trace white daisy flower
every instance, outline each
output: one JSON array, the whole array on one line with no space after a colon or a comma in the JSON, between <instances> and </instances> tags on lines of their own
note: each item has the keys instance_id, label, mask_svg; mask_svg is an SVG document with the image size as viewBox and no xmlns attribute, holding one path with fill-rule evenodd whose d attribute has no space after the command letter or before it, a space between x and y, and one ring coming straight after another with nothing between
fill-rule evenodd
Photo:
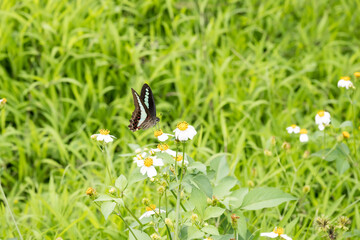
<instances>
[{"instance_id":1,"label":"white daisy flower","mask_svg":"<svg viewBox=\"0 0 360 240\"><path fill-rule=\"evenodd\" d=\"M286 128L286 130L287 130L289 134L293 133L297 133L296 134L300 132L300 127L294 124L292 124L292 125Z\"/></svg>"},{"instance_id":2,"label":"white daisy flower","mask_svg":"<svg viewBox=\"0 0 360 240\"><path fill-rule=\"evenodd\" d=\"M299 137L300 141L301 142L308 142L309 138L307 134L307 130L305 129L301 129L300 132L300 139Z\"/></svg>"},{"instance_id":3,"label":"white daisy flower","mask_svg":"<svg viewBox=\"0 0 360 240\"><path fill-rule=\"evenodd\" d=\"M108 143L114 141L112 140L116 138L116 137L112 135L109 135L110 131L106 129L107 130L103 129L101 129L99 130L100 134L95 134L91 135L91 139L97 140L99 142L103 142Z\"/></svg>"},{"instance_id":4,"label":"white daisy flower","mask_svg":"<svg viewBox=\"0 0 360 240\"><path fill-rule=\"evenodd\" d=\"M6 105L4 104L8 101L7 100L6 98L2 98L1 100L0 98L0 105Z\"/></svg>"},{"instance_id":5,"label":"white daisy flower","mask_svg":"<svg viewBox=\"0 0 360 240\"><path fill-rule=\"evenodd\" d=\"M158 158L155 156L151 156L147 157L145 159L136 161L137 165L137 166L141 168L140 171L143 175L147 174L148 177L151 178L157 175L157 170L156 172L155 166L163 166L164 164L162 160L163 159Z\"/></svg>"},{"instance_id":6,"label":"white daisy flower","mask_svg":"<svg viewBox=\"0 0 360 240\"><path fill-rule=\"evenodd\" d=\"M270 237L271 238L275 238L280 237L286 240L292 240L292 238L291 238L285 234L284 233L284 229L279 227L280 228L276 227L275 227L273 231L272 232L262 233L261 232L260 236Z\"/></svg>"},{"instance_id":7,"label":"white daisy flower","mask_svg":"<svg viewBox=\"0 0 360 240\"><path fill-rule=\"evenodd\" d=\"M353 84L350 80L350 77L346 76L345 77L341 77L341 78L338 82L337 86L340 88L344 88L348 89L351 88L355 88Z\"/></svg>"},{"instance_id":8,"label":"white daisy flower","mask_svg":"<svg viewBox=\"0 0 360 240\"><path fill-rule=\"evenodd\" d=\"M331 118L330 113L329 113L325 111L322 110L318 112L315 118L315 123L319 126L319 130L321 131L324 130L325 126L329 125L331 121L330 116Z\"/></svg>"},{"instance_id":9,"label":"white daisy flower","mask_svg":"<svg viewBox=\"0 0 360 240\"><path fill-rule=\"evenodd\" d=\"M177 128L174 130L175 134L175 138L180 141L186 141L193 138L197 133L197 132L194 127L188 124L187 122L183 121L177 124Z\"/></svg>"},{"instance_id":10,"label":"white daisy flower","mask_svg":"<svg viewBox=\"0 0 360 240\"><path fill-rule=\"evenodd\" d=\"M168 148L170 147L166 144L164 143L160 143L162 144L158 144L156 149L151 149L151 152L155 152L153 153L160 152L165 152L169 154L169 155L173 155L177 153L176 152Z\"/></svg>"},{"instance_id":11,"label":"white daisy flower","mask_svg":"<svg viewBox=\"0 0 360 240\"><path fill-rule=\"evenodd\" d=\"M157 208L156 209L156 205L152 204L148 207L146 207L146 211L142 216L141 215L139 219L140 219L152 216L153 215L156 213L157 214L161 213L165 213L167 211Z\"/></svg>"},{"instance_id":12,"label":"white daisy flower","mask_svg":"<svg viewBox=\"0 0 360 240\"><path fill-rule=\"evenodd\" d=\"M158 138L159 141L162 142L166 141L169 137L169 136L173 136L173 135L165 133L162 133L164 132L160 129L161 130L157 130L154 132L154 136L157 138Z\"/></svg>"}]
</instances>

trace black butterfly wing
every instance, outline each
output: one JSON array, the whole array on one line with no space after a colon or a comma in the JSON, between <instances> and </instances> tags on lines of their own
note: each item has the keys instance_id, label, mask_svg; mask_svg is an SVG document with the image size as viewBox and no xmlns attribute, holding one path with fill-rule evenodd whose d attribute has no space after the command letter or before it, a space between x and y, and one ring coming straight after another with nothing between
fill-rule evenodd
<instances>
[{"instance_id":1,"label":"black butterfly wing","mask_svg":"<svg viewBox=\"0 0 360 240\"><path fill-rule=\"evenodd\" d=\"M151 89L149 85L148 84L144 84L142 88L140 97L141 99L148 109L150 113L152 118L155 119L156 119L156 108L153 94Z\"/></svg>"},{"instance_id":2,"label":"black butterfly wing","mask_svg":"<svg viewBox=\"0 0 360 240\"><path fill-rule=\"evenodd\" d=\"M128 126L130 130L134 132L140 129L140 128L147 129L143 127L147 125L146 122L150 120L149 119L151 116L149 110L142 100L140 96L138 94L133 88L132 91L133 99L134 101L135 109L132 115L129 126Z\"/></svg>"}]
</instances>

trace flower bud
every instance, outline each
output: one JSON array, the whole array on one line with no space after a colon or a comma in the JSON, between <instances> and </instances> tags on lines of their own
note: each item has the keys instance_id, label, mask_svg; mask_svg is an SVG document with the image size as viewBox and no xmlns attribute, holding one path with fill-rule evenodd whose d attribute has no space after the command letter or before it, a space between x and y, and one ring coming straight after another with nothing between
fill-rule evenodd
<instances>
[{"instance_id":1,"label":"flower bud","mask_svg":"<svg viewBox=\"0 0 360 240\"><path fill-rule=\"evenodd\" d=\"M265 156L272 156L272 152L266 149L264 151Z\"/></svg>"},{"instance_id":2,"label":"flower bud","mask_svg":"<svg viewBox=\"0 0 360 240\"><path fill-rule=\"evenodd\" d=\"M165 224L171 228L172 226L173 228L173 223L171 219L169 218L165 218Z\"/></svg>"},{"instance_id":3,"label":"flower bud","mask_svg":"<svg viewBox=\"0 0 360 240\"><path fill-rule=\"evenodd\" d=\"M284 143L283 141L282 148L285 150L289 150L291 147L290 143L285 141Z\"/></svg>"},{"instance_id":4,"label":"flower bud","mask_svg":"<svg viewBox=\"0 0 360 240\"><path fill-rule=\"evenodd\" d=\"M94 188L90 187L86 190L86 195L90 196L91 197L96 195L96 190Z\"/></svg>"},{"instance_id":5,"label":"flower bud","mask_svg":"<svg viewBox=\"0 0 360 240\"><path fill-rule=\"evenodd\" d=\"M150 202L148 198L143 198L142 201L143 205L148 206L150 205Z\"/></svg>"},{"instance_id":6,"label":"flower bud","mask_svg":"<svg viewBox=\"0 0 360 240\"><path fill-rule=\"evenodd\" d=\"M161 240L161 238L158 234L154 233L150 236L152 240Z\"/></svg>"},{"instance_id":7,"label":"flower bud","mask_svg":"<svg viewBox=\"0 0 360 240\"><path fill-rule=\"evenodd\" d=\"M349 139L350 138L350 134L346 131L343 131L342 134L345 139Z\"/></svg>"},{"instance_id":8,"label":"flower bud","mask_svg":"<svg viewBox=\"0 0 360 240\"><path fill-rule=\"evenodd\" d=\"M161 195L165 192L165 187L164 186L160 186L157 188L157 192Z\"/></svg>"},{"instance_id":9,"label":"flower bud","mask_svg":"<svg viewBox=\"0 0 360 240\"><path fill-rule=\"evenodd\" d=\"M198 215L194 213L192 213L191 219L194 223L195 222L198 220Z\"/></svg>"},{"instance_id":10,"label":"flower bud","mask_svg":"<svg viewBox=\"0 0 360 240\"><path fill-rule=\"evenodd\" d=\"M113 195L116 193L116 188L115 187L111 187L109 190L109 193Z\"/></svg>"},{"instance_id":11,"label":"flower bud","mask_svg":"<svg viewBox=\"0 0 360 240\"><path fill-rule=\"evenodd\" d=\"M275 136L272 136L271 139L271 143L273 146L276 145L276 140Z\"/></svg>"},{"instance_id":12,"label":"flower bud","mask_svg":"<svg viewBox=\"0 0 360 240\"><path fill-rule=\"evenodd\" d=\"M305 194L311 191L309 190L311 189L309 185L305 185L302 190L304 194L305 192Z\"/></svg>"},{"instance_id":13,"label":"flower bud","mask_svg":"<svg viewBox=\"0 0 360 240\"><path fill-rule=\"evenodd\" d=\"M237 226L237 222L239 218L239 216L237 216L237 215L233 213L231 216L231 219L233 228L236 228Z\"/></svg>"},{"instance_id":14,"label":"flower bud","mask_svg":"<svg viewBox=\"0 0 360 240\"><path fill-rule=\"evenodd\" d=\"M254 183L253 181L249 180L248 182L248 186L251 188L253 188L255 184Z\"/></svg>"},{"instance_id":15,"label":"flower bud","mask_svg":"<svg viewBox=\"0 0 360 240\"><path fill-rule=\"evenodd\" d=\"M308 158L310 155L310 151L306 150L305 152L304 150L303 158Z\"/></svg>"},{"instance_id":16,"label":"flower bud","mask_svg":"<svg viewBox=\"0 0 360 240\"><path fill-rule=\"evenodd\" d=\"M337 228L341 229L345 231L347 231L350 229L347 226L351 224L351 222L349 218L345 216L341 216L338 220L338 224Z\"/></svg>"}]
</instances>

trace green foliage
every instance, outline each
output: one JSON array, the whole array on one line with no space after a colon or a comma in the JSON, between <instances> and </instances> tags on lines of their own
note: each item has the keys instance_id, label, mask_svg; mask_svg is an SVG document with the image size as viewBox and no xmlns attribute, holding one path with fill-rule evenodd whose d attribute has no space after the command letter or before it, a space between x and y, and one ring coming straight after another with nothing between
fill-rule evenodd
<instances>
[{"instance_id":1,"label":"green foliage","mask_svg":"<svg viewBox=\"0 0 360 240\"><path fill-rule=\"evenodd\" d=\"M3 170L2 184L24 239L125 239L132 238L123 222L114 215L106 221L85 194L86 187L93 186L100 193L107 193L109 186L102 154L89 137L101 128L108 128L117 138L110 148L112 175L126 177L128 184L119 179L117 189L126 192L131 210L139 217L144 211L141 198L152 198L156 190L132 162L132 152L140 146L153 143L151 130L132 133L126 128L133 109L130 88L139 89L145 81L152 86L162 129L170 133L175 122L184 119L196 127L198 134L188 152L196 161L189 165L188 171L195 175L200 172L202 177L184 178L184 188L195 186L194 194L204 203L211 194L219 198L221 208L234 210L248 206L274 206L278 207L236 213L241 217L238 231L243 239L257 238L260 232L271 231L274 226L285 226L287 234L295 239L318 239L319 235L312 225L318 215L348 216L352 221L347 237L358 238L360 229L359 188L359 121L358 117L359 101L353 101L354 113L351 108L348 92L338 89L336 84L340 76L359 71L359 24L354 9L359 9L359 1L242 1L238 0L220 1L139 1L101 1L89 0L67 1L25 1L6 0L0 2L0 98L7 97L8 103L0 111L0 163ZM7 210L1 200L0 207L0 237L6 239L18 237ZM314 117L317 111L324 108L332 114L332 127L328 128L326 142L323 147L323 135L314 124ZM294 123L309 129L310 142L306 144L299 144L297 136L287 134L284 128ZM223 224L230 222L229 216L211 219L209 223L219 223L220 236L213 239L228 239L234 236L221 232ZM111 206L122 201L115 197L99 194L98 203ZM266 199L258 190L277 187L277 194L269 192L274 199ZM350 139L339 142L337 138L345 128L351 135ZM212 232L212 229L188 230L194 235ZM133 231L144 239L148 239L148 235L132 227ZM288 150L281 149L281 145L286 140L292 147ZM121 206L119 212L129 221L129 215ZM360 98L358 88L350 97L355 100ZM282 199L292 200L290 195L298 199L278 205ZM307 184L312 188L307 194L301 190ZM270 144L270 136L276 136L276 146ZM272 156L263 156L265 148L272 152ZM204 216L207 208L197 202ZM264 201L257 204L255 197L260 196Z\"/></svg>"}]
</instances>

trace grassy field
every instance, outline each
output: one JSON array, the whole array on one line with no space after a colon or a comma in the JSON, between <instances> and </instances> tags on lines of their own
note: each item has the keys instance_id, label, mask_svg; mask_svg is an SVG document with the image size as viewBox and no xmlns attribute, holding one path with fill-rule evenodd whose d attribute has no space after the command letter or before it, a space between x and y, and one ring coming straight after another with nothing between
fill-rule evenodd
<instances>
[{"instance_id":1,"label":"grassy field","mask_svg":"<svg viewBox=\"0 0 360 240\"><path fill-rule=\"evenodd\" d=\"M112 215L107 221L85 194L87 187L92 186L98 190L105 189L106 176L101 152L89 137L101 128L108 128L117 138L110 147L113 173L129 177L138 171L131 158L122 155L134 152L127 144L154 144L153 130L131 132L127 127L134 107L130 88L139 91L146 81L153 91L162 130L171 132L179 120L186 120L199 131L189 147L189 155L197 161L206 163L215 156L224 152L232 175L236 176L241 187L275 187L293 195L299 199L269 209L243 212L249 232L268 232L280 224L293 239L319 239L324 235L315 228L315 219L322 215L334 221L340 216L348 216L351 220L349 239L360 239L360 193L359 148L360 139L359 132L359 102L350 103L349 98L359 100L359 89L347 91L336 86L340 77L360 70L360 20L356 11L360 6L360 0L330 1L326 0L310 1L295 0L273 1L230 0L188 1L157 0L113 1L81 0L71 1L38 0L28 1L2 0L0 4L0 98L7 98L7 103L0 111L0 164L2 169L1 182L24 239L128 239L123 221ZM342 130L350 132L350 140L341 142L351 150L346 159L350 169L336 161L327 161L312 154L340 143ZM144 197L151 198L155 190L151 185L140 182L131 186L133 198L128 200L132 210L140 216L145 209L141 201ZM0 202L0 239L19 237L4 202ZM317 112L323 109L332 115L332 125L327 129L325 147L322 132L318 131L314 119ZM297 135L289 135L284 129L294 123L309 130L309 143L300 143ZM281 147L284 141L291 143L291 148L286 151ZM354 121L355 127L341 125L345 121ZM305 185L311 186L308 193L302 192ZM272 135L277 143L271 144Z\"/></svg>"}]
</instances>

